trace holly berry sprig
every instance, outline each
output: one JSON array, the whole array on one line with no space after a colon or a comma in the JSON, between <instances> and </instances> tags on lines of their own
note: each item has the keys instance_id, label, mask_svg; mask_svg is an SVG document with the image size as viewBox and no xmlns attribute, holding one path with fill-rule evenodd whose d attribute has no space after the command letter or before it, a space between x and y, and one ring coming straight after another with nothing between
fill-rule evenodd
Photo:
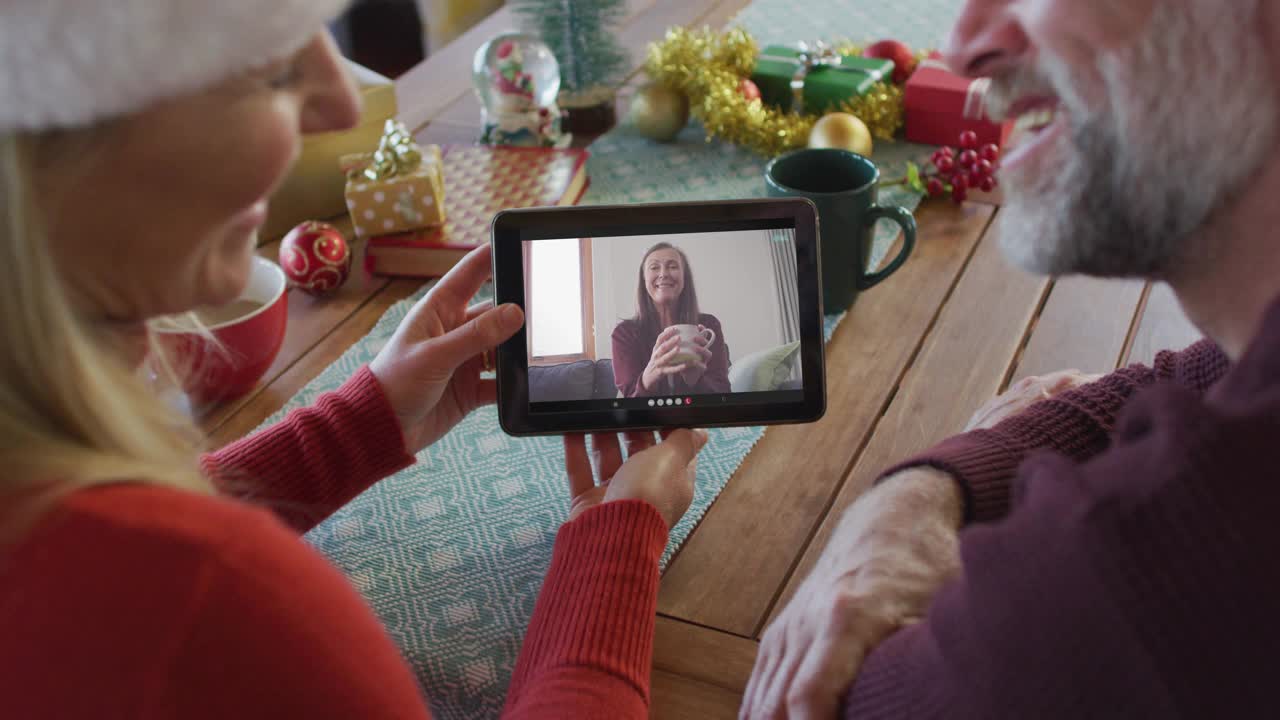
<instances>
[{"instance_id":1,"label":"holly berry sprig","mask_svg":"<svg viewBox=\"0 0 1280 720\"><path fill-rule=\"evenodd\" d=\"M996 175L999 168L1000 150L996 144L979 145L977 134L971 130L960 134L958 149L946 145L933 152L928 166L924 169L914 163L908 163L908 171L905 184L917 191L930 197L938 197L949 193L956 204L963 203L971 190L993 191L999 184Z\"/></svg>"}]
</instances>

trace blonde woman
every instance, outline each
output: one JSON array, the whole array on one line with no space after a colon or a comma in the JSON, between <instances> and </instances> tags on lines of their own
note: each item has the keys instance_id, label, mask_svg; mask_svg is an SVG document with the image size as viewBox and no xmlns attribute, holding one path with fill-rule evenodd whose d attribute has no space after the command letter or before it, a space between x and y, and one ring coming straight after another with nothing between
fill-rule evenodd
<instances>
[{"instance_id":1,"label":"blonde woman","mask_svg":"<svg viewBox=\"0 0 1280 720\"><path fill-rule=\"evenodd\" d=\"M266 201L297 155L301 134L349 127L358 117L357 99L322 26L340 0L124 0L11 0L0 7L0 258L0 637L0 691L6 717L343 718L424 717L429 714L411 672L373 615L343 577L297 536L379 479L413 462L414 455L495 395L476 358L521 327L520 309L465 306L487 276L488 252L473 253L415 308L386 349L342 387L273 428L202 458L194 425L170 413L137 369L150 351L148 326L158 317L234 300L245 284ZM581 436L565 440L572 503L510 690L507 713L525 717L645 716L659 555L669 530L691 499L691 464L706 435L683 431L656 445L652 436L628 435L625 467L617 436L596 437L591 457Z\"/></svg>"}]
</instances>

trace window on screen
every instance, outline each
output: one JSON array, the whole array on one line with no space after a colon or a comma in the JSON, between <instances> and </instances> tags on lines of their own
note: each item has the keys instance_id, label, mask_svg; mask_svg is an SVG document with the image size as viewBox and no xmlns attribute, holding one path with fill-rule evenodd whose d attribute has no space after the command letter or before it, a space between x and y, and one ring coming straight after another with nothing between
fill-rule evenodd
<instances>
[{"instance_id":1,"label":"window on screen","mask_svg":"<svg viewBox=\"0 0 1280 720\"><path fill-rule=\"evenodd\" d=\"M591 241L584 239L563 239L526 243L528 328L530 339L530 363L539 365L563 363L595 358L595 345L592 290Z\"/></svg>"}]
</instances>

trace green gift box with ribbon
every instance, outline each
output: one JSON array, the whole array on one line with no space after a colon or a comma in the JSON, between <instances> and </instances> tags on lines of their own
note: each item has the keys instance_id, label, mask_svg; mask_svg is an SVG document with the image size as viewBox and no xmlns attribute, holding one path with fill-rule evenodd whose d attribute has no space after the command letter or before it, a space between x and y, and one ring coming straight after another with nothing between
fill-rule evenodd
<instances>
[{"instance_id":1,"label":"green gift box with ribbon","mask_svg":"<svg viewBox=\"0 0 1280 720\"><path fill-rule=\"evenodd\" d=\"M891 81L894 68L893 61L844 55L825 45L809 46L802 44L797 48L782 46L767 46L759 57L751 79L757 85L766 104L810 114L823 114L837 109L844 103L868 93L878 81Z\"/></svg>"}]
</instances>

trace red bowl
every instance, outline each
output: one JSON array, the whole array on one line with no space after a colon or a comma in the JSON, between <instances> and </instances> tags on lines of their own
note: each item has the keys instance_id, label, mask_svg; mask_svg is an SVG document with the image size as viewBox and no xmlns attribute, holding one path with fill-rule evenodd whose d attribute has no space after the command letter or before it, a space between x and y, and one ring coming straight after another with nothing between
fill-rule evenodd
<instances>
[{"instance_id":1,"label":"red bowl","mask_svg":"<svg viewBox=\"0 0 1280 720\"><path fill-rule=\"evenodd\" d=\"M255 256L248 285L237 301L253 301L255 307L236 317L205 327L217 342L211 342L201 334L181 329L162 329L159 334L183 380L183 388L194 407L203 407L243 395L254 388L276 359L284 340L288 314L287 280L281 268L271 261Z\"/></svg>"}]
</instances>

